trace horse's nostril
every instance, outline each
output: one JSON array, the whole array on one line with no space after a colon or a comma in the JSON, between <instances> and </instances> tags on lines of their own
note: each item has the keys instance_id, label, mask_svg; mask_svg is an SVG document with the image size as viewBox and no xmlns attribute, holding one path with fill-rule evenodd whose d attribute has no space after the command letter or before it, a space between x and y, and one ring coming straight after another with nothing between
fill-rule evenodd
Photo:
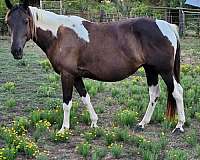
<instances>
[{"instance_id":1,"label":"horse's nostril","mask_svg":"<svg viewBox=\"0 0 200 160\"><path fill-rule=\"evenodd\" d=\"M18 48L18 53L21 53L22 52L22 48L20 48L22 47Z\"/></svg>"}]
</instances>

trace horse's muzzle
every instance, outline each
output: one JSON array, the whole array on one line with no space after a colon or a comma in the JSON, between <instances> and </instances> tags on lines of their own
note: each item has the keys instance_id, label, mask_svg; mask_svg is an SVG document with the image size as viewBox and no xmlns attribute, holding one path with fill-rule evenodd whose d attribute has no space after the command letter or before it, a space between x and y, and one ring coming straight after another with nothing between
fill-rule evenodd
<instances>
[{"instance_id":1,"label":"horse's muzzle","mask_svg":"<svg viewBox=\"0 0 200 160\"><path fill-rule=\"evenodd\" d=\"M20 60L18 59L22 59L23 55L23 49L22 48L18 48L16 49L12 49L11 52L14 58L15 59Z\"/></svg>"}]
</instances>

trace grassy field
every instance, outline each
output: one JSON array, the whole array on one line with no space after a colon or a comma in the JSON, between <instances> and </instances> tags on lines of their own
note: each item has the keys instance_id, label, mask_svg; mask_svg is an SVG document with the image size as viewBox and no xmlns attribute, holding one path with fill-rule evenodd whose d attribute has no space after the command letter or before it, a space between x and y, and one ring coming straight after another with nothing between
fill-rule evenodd
<instances>
[{"instance_id":1,"label":"grassy field","mask_svg":"<svg viewBox=\"0 0 200 160\"><path fill-rule=\"evenodd\" d=\"M133 127L140 121L144 114L149 101L148 89L143 69L139 70L136 75L122 81L114 83L105 83L89 80L85 80L86 87L91 96L91 100L99 117L99 128L95 129L90 129L90 118L85 106L82 103L76 92L74 92L73 99L73 107L71 113L71 129L63 134L57 134L58 129L61 127L63 114L62 111L62 95L60 81L60 77L53 72L45 56L40 49L36 47L33 43L28 43L25 49L25 55L23 60L19 61L15 61L10 53L10 44L8 38L1 38L0 43L0 160L6 159L10 160L15 159L21 160L30 159L45 160L49 159L64 160L70 159L75 160L86 159L98 160L102 159L111 160L115 159L152 160L196 160L200 159L200 39L194 38L186 38L182 40L182 55L181 80L184 90L184 99L187 122L185 128L185 133L181 135L174 135L170 133L175 126L177 119L171 122L165 119L166 101L166 88L162 80L160 81L161 89L161 95L153 115L151 123L146 127L145 131L137 134L132 132Z\"/></svg>"}]
</instances>

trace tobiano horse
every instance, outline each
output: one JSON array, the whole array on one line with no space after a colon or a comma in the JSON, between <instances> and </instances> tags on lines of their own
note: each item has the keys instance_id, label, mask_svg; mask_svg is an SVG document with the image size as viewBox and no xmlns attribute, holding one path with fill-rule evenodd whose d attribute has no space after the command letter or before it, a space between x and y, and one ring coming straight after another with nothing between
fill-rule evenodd
<instances>
[{"instance_id":1,"label":"tobiano horse","mask_svg":"<svg viewBox=\"0 0 200 160\"><path fill-rule=\"evenodd\" d=\"M24 0L21 4L13 6L9 0L5 0L7 6L9 10L6 16L5 20L11 32L11 52L15 59L22 59L23 55L23 49L27 41L31 39L45 52L54 69L61 77L63 96L63 105L64 115L62 127L60 132L70 128L70 110L72 106L72 98L73 86L75 87L87 108L90 114L91 122L91 127L97 127L97 123L98 117L90 101L90 97L86 90L83 82L83 78L88 78L101 81L112 82L123 80L133 74L139 67L144 67L149 88L149 92L150 100L145 114L142 120L135 128L136 131L144 129L145 125L149 123L158 99L160 93L158 81L158 75L161 75L167 87L168 92L167 109L166 115L170 118L174 117L177 110L178 116L178 122L173 132L184 132L183 126L185 122L185 118L183 98L183 90L180 84L180 43L178 34L174 26L163 20L155 20L147 18L135 18L117 22L105 23L94 23L77 16L68 16L58 15L54 13L29 6L27 0Z\"/></svg>"}]
</instances>

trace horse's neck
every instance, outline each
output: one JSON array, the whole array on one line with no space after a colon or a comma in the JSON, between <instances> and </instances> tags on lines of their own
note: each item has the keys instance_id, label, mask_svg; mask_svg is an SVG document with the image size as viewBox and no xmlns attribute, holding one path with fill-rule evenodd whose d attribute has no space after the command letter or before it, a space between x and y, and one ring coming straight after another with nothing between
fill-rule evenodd
<instances>
[{"instance_id":1,"label":"horse's neck","mask_svg":"<svg viewBox=\"0 0 200 160\"><path fill-rule=\"evenodd\" d=\"M52 35L53 34L47 31L45 31L39 28L36 28L36 34L33 38L33 40L47 55L48 57L48 51L53 44L55 40L55 37Z\"/></svg>"}]
</instances>

